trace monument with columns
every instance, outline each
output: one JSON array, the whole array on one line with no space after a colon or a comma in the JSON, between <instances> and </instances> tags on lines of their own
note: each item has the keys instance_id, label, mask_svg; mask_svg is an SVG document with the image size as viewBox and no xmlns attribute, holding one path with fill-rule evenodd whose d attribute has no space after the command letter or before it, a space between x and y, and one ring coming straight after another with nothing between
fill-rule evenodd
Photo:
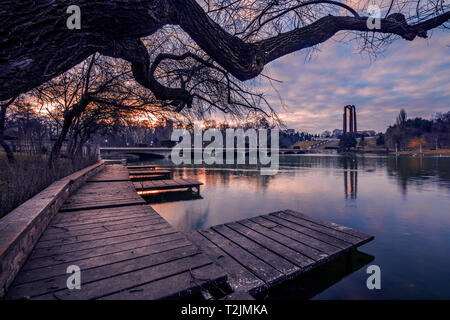
<instances>
[{"instance_id":1,"label":"monument with columns","mask_svg":"<svg viewBox=\"0 0 450 320\"><path fill-rule=\"evenodd\" d=\"M349 133L355 135L356 135L357 131L356 109L354 105L348 105L344 107L343 122L343 134L345 134Z\"/></svg>"}]
</instances>

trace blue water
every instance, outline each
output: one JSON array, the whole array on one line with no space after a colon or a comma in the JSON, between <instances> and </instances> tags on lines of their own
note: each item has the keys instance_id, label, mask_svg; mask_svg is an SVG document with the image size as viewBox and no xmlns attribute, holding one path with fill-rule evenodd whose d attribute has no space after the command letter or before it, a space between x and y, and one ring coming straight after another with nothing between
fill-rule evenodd
<instances>
[{"instance_id":1,"label":"blue water","mask_svg":"<svg viewBox=\"0 0 450 320\"><path fill-rule=\"evenodd\" d=\"M162 166L175 168L175 176L194 178L204 183L201 190L201 199L191 199L153 204L154 208L175 227L184 231L194 230L284 209L297 210L318 218L328 220L366 232L375 236L375 240L363 246L359 250L375 258L371 263L381 267L381 290L368 290L366 286L366 266L346 276L314 297L320 299L450 299L450 157L413 157L363 156L353 157L334 155L293 155L280 157L280 171L275 176L261 176L258 168L197 166L174 167L168 159L158 161Z\"/></svg>"}]
</instances>

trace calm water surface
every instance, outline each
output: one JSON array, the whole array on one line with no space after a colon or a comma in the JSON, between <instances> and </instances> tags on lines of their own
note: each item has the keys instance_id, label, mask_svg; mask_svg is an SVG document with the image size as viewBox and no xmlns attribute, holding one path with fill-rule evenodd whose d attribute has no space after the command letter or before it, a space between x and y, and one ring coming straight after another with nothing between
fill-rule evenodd
<instances>
[{"instance_id":1,"label":"calm water surface","mask_svg":"<svg viewBox=\"0 0 450 320\"><path fill-rule=\"evenodd\" d=\"M175 177L193 177L203 182L200 199L185 198L180 201L183 196L175 196L152 206L175 227L185 232L285 209L297 210L318 218L328 220L366 232L375 236L375 240L363 246L358 250L374 257L370 264L380 265L382 290L368 290L366 286L366 266L344 277L315 295L313 299L383 299L450 298L450 157L405 157L363 156L353 157L334 155L293 155L280 157L280 171L275 176L261 176L258 168L220 167L203 166L173 167L169 160L158 161L162 166L175 168Z\"/></svg>"}]
</instances>

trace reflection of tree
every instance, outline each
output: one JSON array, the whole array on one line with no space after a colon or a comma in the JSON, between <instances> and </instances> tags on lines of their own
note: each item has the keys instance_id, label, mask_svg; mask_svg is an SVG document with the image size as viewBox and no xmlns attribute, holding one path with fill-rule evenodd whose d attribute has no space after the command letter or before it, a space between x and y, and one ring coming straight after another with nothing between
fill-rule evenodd
<instances>
[{"instance_id":1,"label":"reflection of tree","mask_svg":"<svg viewBox=\"0 0 450 320\"><path fill-rule=\"evenodd\" d=\"M389 176L396 178L404 193L406 193L408 184L413 183L419 185L433 177L437 179L439 183L448 187L450 186L449 182L450 180L450 158L430 157L411 157L407 156L401 157L391 157L387 159L387 171Z\"/></svg>"},{"instance_id":2,"label":"reflection of tree","mask_svg":"<svg viewBox=\"0 0 450 320\"><path fill-rule=\"evenodd\" d=\"M357 191L358 171L357 173L358 165L358 158L354 156L345 156L340 158L341 165L344 170L344 180L345 198L348 199L348 198L355 199L357 198Z\"/></svg>"},{"instance_id":3,"label":"reflection of tree","mask_svg":"<svg viewBox=\"0 0 450 320\"><path fill-rule=\"evenodd\" d=\"M228 186L234 178L243 177L249 184L254 185L259 189L266 189L268 186L270 181L274 179L277 175L260 175L260 167L256 165L239 165L235 164L231 165L222 164L222 165L215 164L212 166L202 164L200 165L183 165L184 169L180 168L180 177L192 177L203 182L207 185L209 184L214 185L221 185Z\"/></svg>"}]
</instances>

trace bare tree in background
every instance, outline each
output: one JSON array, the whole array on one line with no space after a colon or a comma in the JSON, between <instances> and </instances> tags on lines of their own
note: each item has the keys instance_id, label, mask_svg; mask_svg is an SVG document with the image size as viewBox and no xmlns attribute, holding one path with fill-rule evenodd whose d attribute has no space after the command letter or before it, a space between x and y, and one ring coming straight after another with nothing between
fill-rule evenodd
<instances>
[{"instance_id":1,"label":"bare tree in background","mask_svg":"<svg viewBox=\"0 0 450 320\"><path fill-rule=\"evenodd\" d=\"M5 129L6 115L8 107L14 102L15 98L13 98L8 101L7 101L2 104L0 104L0 146L4 149L7 156L7 158L10 163L14 163L15 162L15 158L13 152L8 144L5 140Z\"/></svg>"}]
</instances>

